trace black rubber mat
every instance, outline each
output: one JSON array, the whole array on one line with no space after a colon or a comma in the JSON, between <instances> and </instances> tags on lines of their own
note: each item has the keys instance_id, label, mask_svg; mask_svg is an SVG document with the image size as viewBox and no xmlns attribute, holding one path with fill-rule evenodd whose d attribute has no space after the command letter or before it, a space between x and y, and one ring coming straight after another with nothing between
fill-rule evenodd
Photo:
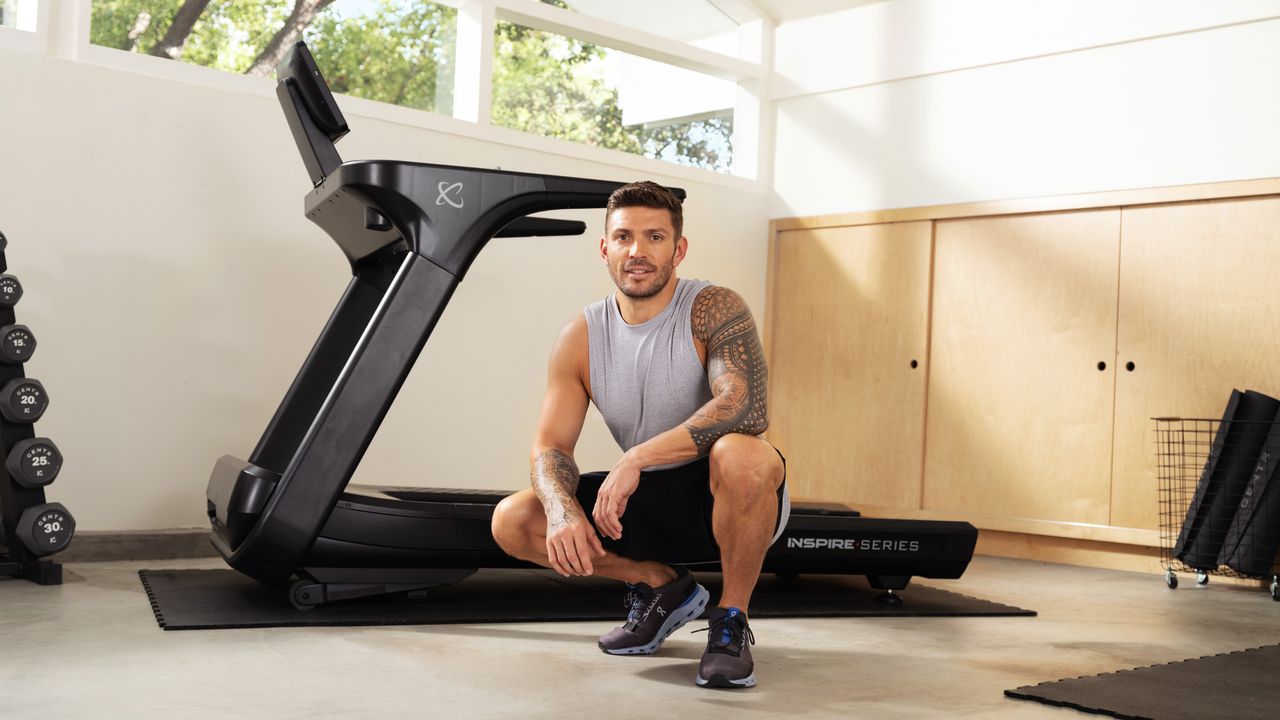
<instances>
[{"instance_id":1,"label":"black rubber mat","mask_svg":"<svg viewBox=\"0 0 1280 720\"><path fill-rule=\"evenodd\" d=\"M1091 676L1054 681L1004 691L1007 696L1119 718L1150 720L1203 720L1207 718L1230 718L1234 720L1274 720L1280 707L1280 684L1275 680L1280 666L1280 644L1194 659Z\"/></svg>"},{"instance_id":2,"label":"black rubber mat","mask_svg":"<svg viewBox=\"0 0 1280 720\"><path fill-rule=\"evenodd\" d=\"M565 579L547 570L483 570L458 584L432 589L422 598L409 598L402 594L339 602L300 612L288 604L284 590L265 587L231 569L213 570L143 570L139 573L160 626L166 630L301 626L340 626L598 620L622 618L623 583L597 578ZM1032 616L1036 613L913 583L900 593L904 603L894 607L877 601L880 592L870 588L862 577L819 575L786 580L770 576L762 577L752 601L752 617L913 616ZM717 598L720 586L720 574L698 574L698 580Z\"/></svg>"}]
</instances>

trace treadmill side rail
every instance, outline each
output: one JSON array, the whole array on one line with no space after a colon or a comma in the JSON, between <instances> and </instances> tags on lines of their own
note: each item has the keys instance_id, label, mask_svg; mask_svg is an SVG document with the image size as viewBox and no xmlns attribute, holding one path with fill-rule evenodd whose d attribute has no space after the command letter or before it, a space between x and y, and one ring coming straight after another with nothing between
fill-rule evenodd
<instances>
[{"instance_id":1,"label":"treadmill side rail","mask_svg":"<svg viewBox=\"0 0 1280 720\"><path fill-rule=\"evenodd\" d=\"M351 354L261 514L254 528L226 559L231 566L269 585L286 581L299 566L334 507L457 285L456 278L418 255L407 252L402 267Z\"/></svg>"}]
</instances>

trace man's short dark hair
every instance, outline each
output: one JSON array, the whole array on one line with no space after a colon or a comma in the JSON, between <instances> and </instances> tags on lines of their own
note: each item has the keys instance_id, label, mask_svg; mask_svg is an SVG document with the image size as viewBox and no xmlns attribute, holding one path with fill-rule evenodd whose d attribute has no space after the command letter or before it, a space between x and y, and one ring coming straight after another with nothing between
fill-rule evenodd
<instances>
[{"instance_id":1,"label":"man's short dark hair","mask_svg":"<svg viewBox=\"0 0 1280 720\"><path fill-rule=\"evenodd\" d=\"M609 197L606 212L606 226L609 217L615 209L619 208L639 206L669 210L675 235L674 240L678 240L682 235L683 218L681 201L670 190L652 181L640 181L625 185L615 190Z\"/></svg>"}]
</instances>

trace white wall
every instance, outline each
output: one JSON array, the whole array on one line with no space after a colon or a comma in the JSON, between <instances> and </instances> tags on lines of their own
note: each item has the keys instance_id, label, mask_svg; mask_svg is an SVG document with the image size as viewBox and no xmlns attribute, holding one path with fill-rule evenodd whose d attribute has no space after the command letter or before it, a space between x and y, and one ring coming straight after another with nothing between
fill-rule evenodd
<instances>
[{"instance_id":1,"label":"white wall","mask_svg":"<svg viewBox=\"0 0 1280 720\"><path fill-rule=\"evenodd\" d=\"M0 228L9 237L8 262L27 290L16 317L32 328L39 345L26 373L45 382L52 404L36 430L56 440L67 458L63 473L47 494L68 506L84 531L204 526L204 485L217 456L249 454L350 277L345 260L331 240L301 214L308 181L275 98L222 90L24 53L0 50ZM528 451L544 384L546 356L558 329L585 306L613 288L595 253L603 211L574 211L559 214L589 222L584 238L496 239L480 256L459 289L357 473L356 481L442 487L515 488L527 486ZM759 315L763 310L766 209L763 195L719 183L657 176L655 180L685 187L690 254L681 275L709 279L739 290ZM396 158L628 181L647 175L632 168L574 159L363 117L347 109L351 133L338 146L345 158ZM618 453L593 410L577 454L583 468L608 468Z\"/></svg>"},{"instance_id":2,"label":"white wall","mask_svg":"<svg viewBox=\"0 0 1280 720\"><path fill-rule=\"evenodd\" d=\"M1280 176L1280 92L1280 1L1124 0L892 0L780 25L776 34L776 158L771 218Z\"/></svg>"}]
</instances>

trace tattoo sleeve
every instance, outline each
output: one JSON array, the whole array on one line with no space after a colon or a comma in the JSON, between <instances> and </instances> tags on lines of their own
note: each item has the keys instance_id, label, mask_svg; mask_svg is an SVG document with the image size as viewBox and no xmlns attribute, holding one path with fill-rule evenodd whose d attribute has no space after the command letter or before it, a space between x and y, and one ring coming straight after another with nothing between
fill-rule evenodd
<instances>
[{"instance_id":1,"label":"tattoo sleeve","mask_svg":"<svg viewBox=\"0 0 1280 720\"><path fill-rule=\"evenodd\" d=\"M713 399L697 411L684 425L700 453L705 455L717 439L729 433L760 434L768 428L767 398L768 371L754 320L749 309L739 295L728 289L712 286L700 292L693 305L692 320L694 335L706 346L707 372Z\"/></svg>"},{"instance_id":2,"label":"tattoo sleeve","mask_svg":"<svg viewBox=\"0 0 1280 720\"><path fill-rule=\"evenodd\" d=\"M531 470L531 483L544 508L551 529L555 529L563 526L572 520L584 517L574 494L578 485L580 474L572 457L558 450L550 449L542 452L536 457Z\"/></svg>"}]
</instances>

